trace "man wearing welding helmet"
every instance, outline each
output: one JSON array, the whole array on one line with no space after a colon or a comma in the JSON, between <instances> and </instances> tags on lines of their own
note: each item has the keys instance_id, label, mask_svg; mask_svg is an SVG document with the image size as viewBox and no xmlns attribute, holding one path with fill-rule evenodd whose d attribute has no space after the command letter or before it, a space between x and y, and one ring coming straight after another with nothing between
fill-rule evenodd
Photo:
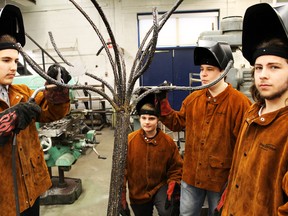
<instances>
[{"instance_id":1,"label":"man wearing welding helmet","mask_svg":"<svg viewBox=\"0 0 288 216\"><path fill-rule=\"evenodd\" d=\"M182 159L177 146L171 137L163 132L158 128L159 118L159 113L155 106L154 102L155 98L154 94L150 94L137 103L136 109L139 116L140 124L141 128L129 134L128 139L127 164L125 174L124 186L122 196L122 208L127 210L128 208L126 201L126 183L128 183L130 205L133 211L135 216L152 216L154 205L156 208L160 216L179 216L180 183L182 174Z\"/></svg>"},{"instance_id":2,"label":"man wearing welding helmet","mask_svg":"<svg viewBox=\"0 0 288 216\"><path fill-rule=\"evenodd\" d=\"M1 215L10 216L20 215L23 216L39 216L39 196L51 187L51 182L36 128L35 121L44 122L50 122L64 117L70 110L69 94L68 89L61 88L48 90L38 93L35 98L35 102L28 102L33 92L25 85L13 85L12 83L17 71L18 56L19 54L17 43L18 41L23 47L25 43L25 36L22 15L19 9L12 5L6 5L0 12L0 183L0 203ZM67 71L61 70L61 75L66 83L71 78ZM48 74L53 74L53 67L49 69Z\"/></svg>"},{"instance_id":3,"label":"man wearing welding helmet","mask_svg":"<svg viewBox=\"0 0 288 216\"><path fill-rule=\"evenodd\" d=\"M235 89L223 79L209 88L193 92L185 98L179 111L173 110L170 106L167 97L160 100L161 114L160 121L173 131L180 131L185 129L185 151L183 167L183 172L181 184L180 215L185 216L200 216L206 195L208 200L209 210L208 215L213 215L214 210L221 195L221 191L227 181L231 164L234 147L239 131L244 114L251 104L248 98L243 94ZM218 78L224 71L229 61L233 59L231 48L227 43L221 42L211 42L195 48L194 57L194 61L195 65L200 65L200 77L203 85L210 83Z\"/></svg>"},{"instance_id":4,"label":"man wearing welding helmet","mask_svg":"<svg viewBox=\"0 0 288 216\"><path fill-rule=\"evenodd\" d=\"M248 111L245 116L235 148L234 153L233 162L230 173L226 197L222 213L223 216L251 215L256 216L281 216L288 215L288 106L288 41L287 32L288 22L287 18L288 10L288 6L281 6L277 8L273 8L268 4L262 3L251 6L247 9L244 16L243 23L242 51L244 56L250 63L254 67L252 73L254 80L251 90L253 98L255 102Z\"/></svg>"}]
</instances>

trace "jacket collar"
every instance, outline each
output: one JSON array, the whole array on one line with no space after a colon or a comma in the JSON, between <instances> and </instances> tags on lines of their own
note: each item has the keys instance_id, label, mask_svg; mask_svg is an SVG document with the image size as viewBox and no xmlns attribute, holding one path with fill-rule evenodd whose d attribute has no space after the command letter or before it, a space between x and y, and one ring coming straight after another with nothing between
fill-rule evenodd
<instances>
[{"instance_id":1,"label":"jacket collar","mask_svg":"<svg viewBox=\"0 0 288 216\"><path fill-rule=\"evenodd\" d=\"M268 125L272 122L277 118L282 115L287 115L288 113L288 106L284 107L273 112L267 113L260 116L258 114L261 107L259 104L255 103L256 104L253 104L247 114L247 116L246 120L248 123L249 124L253 123L253 122L259 125Z\"/></svg>"},{"instance_id":2,"label":"jacket collar","mask_svg":"<svg viewBox=\"0 0 288 216\"><path fill-rule=\"evenodd\" d=\"M161 131L158 127L157 129L157 133L156 136L155 136L152 138L147 138L145 134L145 132L142 128L141 131L141 137L144 139L142 140L148 144L158 145L161 136L158 135L162 132Z\"/></svg>"}]
</instances>

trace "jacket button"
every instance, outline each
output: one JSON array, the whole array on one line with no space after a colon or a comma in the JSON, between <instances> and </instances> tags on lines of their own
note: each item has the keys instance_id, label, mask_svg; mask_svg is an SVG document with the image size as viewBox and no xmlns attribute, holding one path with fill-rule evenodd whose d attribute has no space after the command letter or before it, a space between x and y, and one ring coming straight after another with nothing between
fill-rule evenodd
<instances>
[{"instance_id":1,"label":"jacket button","mask_svg":"<svg viewBox=\"0 0 288 216\"><path fill-rule=\"evenodd\" d=\"M237 184L234 186L237 188L239 188L239 185Z\"/></svg>"}]
</instances>

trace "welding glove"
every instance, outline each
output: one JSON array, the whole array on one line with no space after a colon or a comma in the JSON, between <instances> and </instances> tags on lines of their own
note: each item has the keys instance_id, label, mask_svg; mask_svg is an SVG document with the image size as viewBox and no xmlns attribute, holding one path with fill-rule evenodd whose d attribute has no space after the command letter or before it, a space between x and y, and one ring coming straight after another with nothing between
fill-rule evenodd
<instances>
[{"instance_id":1,"label":"welding glove","mask_svg":"<svg viewBox=\"0 0 288 216\"><path fill-rule=\"evenodd\" d=\"M221 193L221 197L219 201L218 202L217 206L214 212L214 216L219 216L221 215L225 200L226 199L227 189L228 182L227 182L224 187L220 193Z\"/></svg>"},{"instance_id":2,"label":"welding glove","mask_svg":"<svg viewBox=\"0 0 288 216\"><path fill-rule=\"evenodd\" d=\"M60 104L65 103L70 101L69 96L69 89L67 88L61 87L58 87L54 88L48 89L44 91L45 99L49 102L55 104ZM48 68L47 75L56 80L62 83L68 84L67 83L71 80L71 76L69 72L63 67L58 64L53 64ZM50 84L48 81L46 84Z\"/></svg>"},{"instance_id":3,"label":"welding glove","mask_svg":"<svg viewBox=\"0 0 288 216\"><path fill-rule=\"evenodd\" d=\"M161 116L165 116L169 115L172 111L172 109L168 100L168 90L159 90L159 91L155 93L155 105L159 112ZM171 84L170 82L164 81L163 83L159 85L159 87L164 86L170 86Z\"/></svg>"},{"instance_id":4,"label":"welding glove","mask_svg":"<svg viewBox=\"0 0 288 216\"><path fill-rule=\"evenodd\" d=\"M165 204L165 209L168 209L170 207L172 208L171 215L171 216L178 215L179 215L180 199L180 186L177 182L173 181L172 181L168 183L167 196Z\"/></svg>"},{"instance_id":5,"label":"welding glove","mask_svg":"<svg viewBox=\"0 0 288 216\"><path fill-rule=\"evenodd\" d=\"M121 195L121 204L120 215L125 216L130 216L130 210L127 203L126 198L126 192L123 191Z\"/></svg>"},{"instance_id":6,"label":"welding glove","mask_svg":"<svg viewBox=\"0 0 288 216\"><path fill-rule=\"evenodd\" d=\"M33 119L37 119L41 112L41 109L36 103L32 102L21 103L23 102L11 107L0 113L0 123L1 121L0 129L0 137L2 136L6 136L10 134L14 131L19 132L19 131L24 129L31 123Z\"/></svg>"}]
</instances>

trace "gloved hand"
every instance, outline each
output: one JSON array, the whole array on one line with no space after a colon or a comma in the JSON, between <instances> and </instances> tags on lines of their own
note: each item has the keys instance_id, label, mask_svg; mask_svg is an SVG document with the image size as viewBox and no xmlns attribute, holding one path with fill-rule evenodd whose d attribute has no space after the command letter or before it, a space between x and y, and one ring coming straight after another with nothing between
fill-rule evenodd
<instances>
[{"instance_id":1,"label":"gloved hand","mask_svg":"<svg viewBox=\"0 0 288 216\"><path fill-rule=\"evenodd\" d=\"M224 204L226 197L227 192L227 188L225 188L224 191L223 191L220 199L214 212L214 216L218 216L218 215L220 216L221 215Z\"/></svg>"},{"instance_id":2,"label":"gloved hand","mask_svg":"<svg viewBox=\"0 0 288 216\"><path fill-rule=\"evenodd\" d=\"M169 115L172 111L172 109L169 103L168 98L168 90L159 90L159 91L155 93L155 105L159 112L161 116L165 116ZM172 84L164 80L164 82L163 83L158 86L169 86Z\"/></svg>"},{"instance_id":3,"label":"gloved hand","mask_svg":"<svg viewBox=\"0 0 288 216\"><path fill-rule=\"evenodd\" d=\"M130 210L127 203L126 198L126 193L124 192L122 192L121 199L121 204L120 215L125 216L130 216Z\"/></svg>"},{"instance_id":4,"label":"gloved hand","mask_svg":"<svg viewBox=\"0 0 288 216\"><path fill-rule=\"evenodd\" d=\"M168 97L168 90L160 90L154 94L156 94L156 97L159 102L163 100L163 99L167 99ZM168 83L165 79L165 81L159 85L157 86L159 87L166 86L170 86L172 85L169 81Z\"/></svg>"},{"instance_id":5,"label":"gloved hand","mask_svg":"<svg viewBox=\"0 0 288 216\"><path fill-rule=\"evenodd\" d=\"M0 113L0 120L1 124L0 129L0 136L6 136L15 131L17 132L24 129L31 123L33 119L37 119L41 112L41 109L36 103L32 102L28 102L24 103L20 103Z\"/></svg>"},{"instance_id":6,"label":"gloved hand","mask_svg":"<svg viewBox=\"0 0 288 216\"><path fill-rule=\"evenodd\" d=\"M55 104L60 104L68 102L70 100L69 97L69 88L57 87L55 88L49 89L44 91L45 99L49 102ZM63 67L58 64L53 64L48 68L47 75L48 75L52 78L58 81L66 84L71 80L71 76L67 70ZM50 84L48 81L46 84Z\"/></svg>"},{"instance_id":7,"label":"gloved hand","mask_svg":"<svg viewBox=\"0 0 288 216\"><path fill-rule=\"evenodd\" d=\"M47 75L54 79L58 81L66 84L71 80L71 76L69 72L63 67L58 64L54 64L52 65L48 68ZM51 84L50 82L49 84Z\"/></svg>"},{"instance_id":8,"label":"gloved hand","mask_svg":"<svg viewBox=\"0 0 288 216\"><path fill-rule=\"evenodd\" d=\"M180 199L180 185L174 181L172 181L168 184L167 195L167 196L165 204L165 209L168 209L171 205L172 207L171 216L178 215L179 215Z\"/></svg>"}]
</instances>

